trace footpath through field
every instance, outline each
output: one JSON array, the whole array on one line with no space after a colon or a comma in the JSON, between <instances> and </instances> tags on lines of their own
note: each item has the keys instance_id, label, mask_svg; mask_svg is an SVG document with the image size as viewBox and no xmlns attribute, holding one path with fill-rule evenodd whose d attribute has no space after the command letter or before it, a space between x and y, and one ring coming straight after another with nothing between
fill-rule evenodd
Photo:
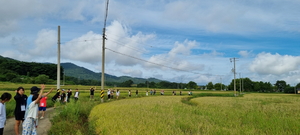
<instances>
[{"instance_id":1,"label":"footpath through field","mask_svg":"<svg viewBox=\"0 0 300 135\"><path fill-rule=\"evenodd\" d=\"M55 109L53 108L47 108L47 110L46 110L44 119L39 119L39 124L37 130L37 134L40 135L47 135L48 129L49 131L51 127L51 123L50 120L54 115L54 113ZM14 127L15 123L15 117L11 117L13 118L8 118L6 122L6 125L5 125L3 134L6 135L15 135ZM22 125L20 125L20 132L19 130L20 135L22 134Z\"/></svg>"}]
</instances>

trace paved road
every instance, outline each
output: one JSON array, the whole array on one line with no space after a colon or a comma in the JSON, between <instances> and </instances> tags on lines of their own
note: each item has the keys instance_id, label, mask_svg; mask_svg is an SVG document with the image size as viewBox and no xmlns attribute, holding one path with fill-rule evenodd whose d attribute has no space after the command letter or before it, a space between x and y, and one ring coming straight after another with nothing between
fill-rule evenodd
<instances>
[{"instance_id":1,"label":"paved road","mask_svg":"<svg viewBox=\"0 0 300 135\"><path fill-rule=\"evenodd\" d=\"M37 129L38 135L47 135L47 131L51 128L51 125L50 118L52 118L54 114L54 110L56 109L51 108L47 108L46 112L45 113L45 118L41 120L39 120L39 124ZM14 128L15 122L15 118L13 117L8 119L7 118L6 124L4 128L4 135L15 135ZM22 125L20 125L20 132L18 133L22 134Z\"/></svg>"}]
</instances>

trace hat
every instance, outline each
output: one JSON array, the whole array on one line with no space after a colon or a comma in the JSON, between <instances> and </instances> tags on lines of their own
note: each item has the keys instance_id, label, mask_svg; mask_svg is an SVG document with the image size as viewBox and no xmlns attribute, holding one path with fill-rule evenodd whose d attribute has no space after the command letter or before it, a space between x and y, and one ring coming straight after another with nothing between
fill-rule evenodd
<instances>
[{"instance_id":1,"label":"hat","mask_svg":"<svg viewBox=\"0 0 300 135\"><path fill-rule=\"evenodd\" d=\"M34 85L31 89L31 93L29 94L37 94L40 90L41 89L35 86Z\"/></svg>"}]
</instances>

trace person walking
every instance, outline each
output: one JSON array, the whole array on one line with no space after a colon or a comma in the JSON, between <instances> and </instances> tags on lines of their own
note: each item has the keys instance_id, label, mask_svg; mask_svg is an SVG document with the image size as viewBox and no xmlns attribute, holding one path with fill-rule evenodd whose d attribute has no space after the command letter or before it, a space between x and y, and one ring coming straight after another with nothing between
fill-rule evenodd
<instances>
[{"instance_id":1,"label":"person walking","mask_svg":"<svg viewBox=\"0 0 300 135\"><path fill-rule=\"evenodd\" d=\"M16 95L14 97L15 102L16 100L16 104L14 112L15 118L15 123L14 127L15 133L17 135L19 135L19 129L21 122L25 121L24 120L24 117L26 109L27 94L26 96L25 93L24 95L25 91L23 87L18 87L16 91Z\"/></svg>"},{"instance_id":2,"label":"person walking","mask_svg":"<svg viewBox=\"0 0 300 135\"><path fill-rule=\"evenodd\" d=\"M38 104L42 96L42 94L44 90L45 86L43 84L41 89L36 87L36 90L41 92L38 94L39 93L35 93L32 97L32 101L27 108L28 108L27 112L26 112L27 114L25 118L25 120L22 126L23 126L23 128L22 135L36 135L37 133L36 129L38 126Z\"/></svg>"},{"instance_id":3,"label":"person walking","mask_svg":"<svg viewBox=\"0 0 300 135\"><path fill-rule=\"evenodd\" d=\"M9 93L6 92L2 94L0 98L1 99L0 103L1 101L0 106L0 135L3 135L4 128L6 121L6 108L5 103L9 101L10 101L10 100L12 97L13 96Z\"/></svg>"}]
</instances>

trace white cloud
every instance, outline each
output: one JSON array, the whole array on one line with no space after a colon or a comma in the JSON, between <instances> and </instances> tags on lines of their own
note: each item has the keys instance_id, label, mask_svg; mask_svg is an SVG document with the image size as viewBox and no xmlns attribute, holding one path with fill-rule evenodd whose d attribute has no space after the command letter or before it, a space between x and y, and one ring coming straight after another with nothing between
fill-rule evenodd
<instances>
[{"instance_id":1,"label":"white cloud","mask_svg":"<svg viewBox=\"0 0 300 135\"><path fill-rule=\"evenodd\" d=\"M191 55L191 50L197 46L197 43L194 41L190 41L186 40L182 43L178 42L175 42L174 47L169 52L165 54L161 54L153 55L147 60L151 63L148 63L144 66L151 67L159 67L165 70L169 70L170 68L173 70L183 70L189 72L197 71L202 70L204 69L204 65L195 63L196 62L191 59L189 59Z\"/></svg>"},{"instance_id":2,"label":"white cloud","mask_svg":"<svg viewBox=\"0 0 300 135\"><path fill-rule=\"evenodd\" d=\"M257 0L251 1L236 1L232 2L217 0L206 1L204 0L193 0L191 1L173 1L165 5L165 10L162 14L161 19L165 22L170 23L174 25L178 25L187 27L198 27L198 28L213 32L249 34L249 32L254 33L265 31L269 31L273 29L280 29L286 31L295 31L299 32L300 26L299 24L295 24L287 26L286 24L290 24L292 22L299 22L299 18L295 18L300 9L296 7L300 5L300 1L281 1L283 2L278 1L274 2L268 1L261 1ZM272 4L271 7L268 8L264 6ZM290 8L283 8L285 7L292 7Z\"/></svg>"},{"instance_id":3,"label":"white cloud","mask_svg":"<svg viewBox=\"0 0 300 135\"><path fill-rule=\"evenodd\" d=\"M101 62L102 56L102 35L94 33L94 32L91 31L87 33L78 38L72 40L61 46L61 53L62 59L76 60L79 61L89 63L96 63Z\"/></svg>"},{"instance_id":4,"label":"white cloud","mask_svg":"<svg viewBox=\"0 0 300 135\"><path fill-rule=\"evenodd\" d=\"M185 40L184 43L175 42L174 48L172 48L172 49L169 53L170 56L172 57L176 57L176 55L190 55L191 51L191 49L192 49L197 46L197 45L196 41L191 41Z\"/></svg>"},{"instance_id":5,"label":"white cloud","mask_svg":"<svg viewBox=\"0 0 300 135\"><path fill-rule=\"evenodd\" d=\"M272 74L277 75L286 74L290 72L298 69L300 64L300 58L299 56L281 55L277 54L273 55L269 53L261 53L257 55L257 56L251 64L250 67L250 71L260 74Z\"/></svg>"},{"instance_id":6,"label":"white cloud","mask_svg":"<svg viewBox=\"0 0 300 135\"><path fill-rule=\"evenodd\" d=\"M39 30L37 37L36 41L35 39L35 44L34 49L30 50L30 53L35 56L52 56L56 54L57 50L57 31L45 29L44 29L40 31Z\"/></svg>"},{"instance_id":7,"label":"white cloud","mask_svg":"<svg viewBox=\"0 0 300 135\"><path fill-rule=\"evenodd\" d=\"M239 51L238 54L243 57L247 57L251 56L251 50L250 52L248 51Z\"/></svg>"},{"instance_id":8,"label":"white cloud","mask_svg":"<svg viewBox=\"0 0 300 135\"><path fill-rule=\"evenodd\" d=\"M105 55L105 60L107 64L112 62L118 65L132 66L143 62L138 61L138 60L134 58L141 58L141 55L146 52L143 45L145 43L149 40L153 39L156 36L152 34L145 35L140 32L134 35L130 35L130 30L119 22L115 20L112 24L107 27L105 46L106 50ZM78 60L82 62L92 63L96 64L102 62L102 35L90 31L86 34L74 39L62 46L62 55L66 58L72 60Z\"/></svg>"}]
</instances>

